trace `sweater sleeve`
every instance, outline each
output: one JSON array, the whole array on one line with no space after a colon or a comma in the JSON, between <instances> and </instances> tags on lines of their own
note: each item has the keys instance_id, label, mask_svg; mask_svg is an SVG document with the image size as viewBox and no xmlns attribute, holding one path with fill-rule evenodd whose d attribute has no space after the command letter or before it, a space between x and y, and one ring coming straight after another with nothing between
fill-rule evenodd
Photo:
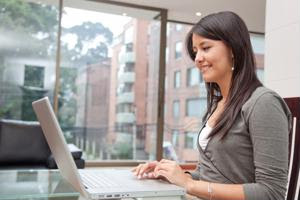
<instances>
[{"instance_id":1,"label":"sweater sleeve","mask_svg":"<svg viewBox=\"0 0 300 200\"><path fill-rule=\"evenodd\" d=\"M253 158L255 169L255 183L243 184L246 200L284 200L285 198L286 188L288 176L288 150L289 120L289 111L285 103L280 97L272 93L265 93L259 97L255 103L249 116L249 131L253 146Z\"/></svg>"},{"instance_id":2,"label":"sweater sleeve","mask_svg":"<svg viewBox=\"0 0 300 200\"><path fill-rule=\"evenodd\" d=\"M199 174L199 170L200 164L198 163L195 170L191 171L186 171L184 172L190 174L193 180L199 180L200 176Z\"/></svg>"}]
</instances>

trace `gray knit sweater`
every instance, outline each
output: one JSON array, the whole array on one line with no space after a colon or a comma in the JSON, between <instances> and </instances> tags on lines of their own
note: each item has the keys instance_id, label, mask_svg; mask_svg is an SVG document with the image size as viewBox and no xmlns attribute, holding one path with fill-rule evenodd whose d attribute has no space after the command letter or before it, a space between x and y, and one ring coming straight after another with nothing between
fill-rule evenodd
<instances>
[{"instance_id":1,"label":"gray knit sweater","mask_svg":"<svg viewBox=\"0 0 300 200\"><path fill-rule=\"evenodd\" d=\"M206 149L202 150L198 144L198 149L200 153L197 168L192 174L193 179L202 180L218 183L239 184L243 184L246 200L284 200L286 189L288 173L288 141L289 131L291 127L291 115L287 106L280 96L274 92L264 87L259 87L253 93L249 99L243 106L234 124L224 139L220 141L220 136L216 135L210 139Z\"/></svg>"}]
</instances>

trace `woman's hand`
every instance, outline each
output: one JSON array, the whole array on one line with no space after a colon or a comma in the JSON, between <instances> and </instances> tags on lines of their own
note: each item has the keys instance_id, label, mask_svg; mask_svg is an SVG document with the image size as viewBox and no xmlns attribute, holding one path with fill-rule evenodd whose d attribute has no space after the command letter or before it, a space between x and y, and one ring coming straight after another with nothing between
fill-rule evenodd
<instances>
[{"instance_id":1,"label":"woman's hand","mask_svg":"<svg viewBox=\"0 0 300 200\"><path fill-rule=\"evenodd\" d=\"M155 177L153 172L155 168L157 165L158 161L151 161L153 162L148 162L144 164L140 164L136 167L132 169L132 171L139 179L146 178L158 178L156 177Z\"/></svg>"},{"instance_id":2,"label":"woman's hand","mask_svg":"<svg viewBox=\"0 0 300 200\"><path fill-rule=\"evenodd\" d=\"M154 176L158 178L160 177L164 177L166 179L170 182L177 185L185 188L189 182L190 181L192 180L191 176L185 173L184 172L178 164L174 161L173 161L162 159L160 162L156 163L156 166L154 170Z\"/></svg>"}]
</instances>

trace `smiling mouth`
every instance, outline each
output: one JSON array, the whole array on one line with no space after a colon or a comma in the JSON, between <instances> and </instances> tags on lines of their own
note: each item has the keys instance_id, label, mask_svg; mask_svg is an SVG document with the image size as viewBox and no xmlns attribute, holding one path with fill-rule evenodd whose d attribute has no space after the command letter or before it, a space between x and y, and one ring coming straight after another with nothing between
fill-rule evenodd
<instances>
[{"instance_id":1,"label":"smiling mouth","mask_svg":"<svg viewBox=\"0 0 300 200\"><path fill-rule=\"evenodd\" d=\"M203 73L210 69L211 67L211 65L206 65L201 67L201 72Z\"/></svg>"}]
</instances>

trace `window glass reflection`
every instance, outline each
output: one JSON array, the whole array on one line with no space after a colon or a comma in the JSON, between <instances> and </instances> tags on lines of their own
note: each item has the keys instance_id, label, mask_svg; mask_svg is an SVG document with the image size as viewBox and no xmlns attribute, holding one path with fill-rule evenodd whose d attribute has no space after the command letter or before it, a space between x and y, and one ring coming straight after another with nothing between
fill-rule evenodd
<instances>
[{"instance_id":1,"label":"window glass reflection","mask_svg":"<svg viewBox=\"0 0 300 200\"><path fill-rule=\"evenodd\" d=\"M1 42L0 52L0 118L30 121L35 121L36 117L32 109L31 102L46 95L52 100L53 98L55 74L56 39L58 23L58 9L56 6L58 1L52 1L53 5L42 2L33 2L27 1L15 0L13 1L0 1L0 44Z\"/></svg>"},{"instance_id":2,"label":"window glass reflection","mask_svg":"<svg viewBox=\"0 0 300 200\"><path fill-rule=\"evenodd\" d=\"M69 70L75 70L75 80L71 79L72 76L62 74L62 77L70 77L65 80L61 79L61 85L72 82L69 87L64 87L60 92L60 106L59 114L66 138L84 150L84 158L94 160L105 160L134 159L147 160L155 157L156 133L156 106L157 84L158 58L159 38L151 36L159 34L159 23L152 18L159 13L152 11L143 11L143 18L135 17L141 10L115 5L116 9L112 9L114 6L103 3L84 1L77 1L77 7L72 4L73 0L65 0L62 21L62 62L65 69L64 73L70 73ZM121 9L124 10L128 9L127 16L120 15L117 11ZM153 114L148 112L148 108L152 110ZM106 9L107 5L111 9ZM151 51L152 47L156 51Z\"/></svg>"}]
</instances>

